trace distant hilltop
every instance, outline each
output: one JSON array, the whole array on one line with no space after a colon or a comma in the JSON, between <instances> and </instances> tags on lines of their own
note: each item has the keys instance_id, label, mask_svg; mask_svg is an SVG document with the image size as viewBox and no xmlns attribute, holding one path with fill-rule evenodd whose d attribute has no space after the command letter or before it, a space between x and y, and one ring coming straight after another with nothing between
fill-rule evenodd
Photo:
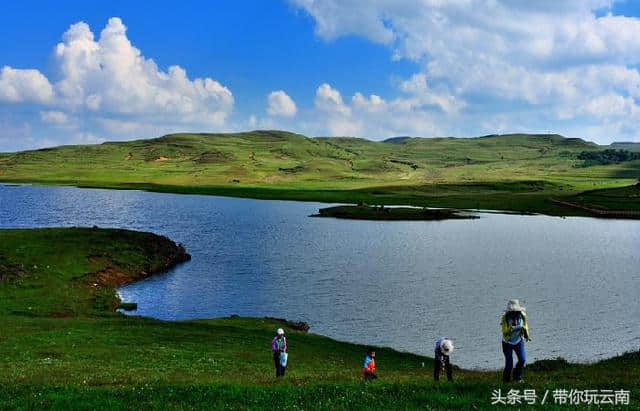
<instances>
[{"instance_id":1,"label":"distant hilltop","mask_svg":"<svg viewBox=\"0 0 640 411\"><path fill-rule=\"evenodd\" d=\"M350 137L311 137L279 130L258 130L247 132L218 134L194 133L173 134L153 139L55 147L14 153L0 153L0 182L72 185L87 187L120 188L183 193L224 195L270 199L320 201L330 203L390 204L535 212L559 215L591 215L594 208L640 211L636 188L625 188L636 184L640 175L640 161L635 156L640 150L640 144L630 143L603 146L577 138L567 138L554 134L505 134L471 138L398 136L379 141ZM586 200L584 193L601 192L605 189L621 189L603 196L590 195L587 209L568 206Z\"/></svg>"},{"instance_id":2,"label":"distant hilltop","mask_svg":"<svg viewBox=\"0 0 640 411\"><path fill-rule=\"evenodd\" d=\"M406 142L406 141L411 139L413 137L407 136L398 136L394 137L390 137L382 141L385 143L401 143Z\"/></svg>"},{"instance_id":3,"label":"distant hilltop","mask_svg":"<svg viewBox=\"0 0 640 411\"><path fill-rule=\"evenodd\" d=\"M614 149L620 149L637 152L640 152L640 142L613 142L610 147Z\"/></svg>"}]
</instances>

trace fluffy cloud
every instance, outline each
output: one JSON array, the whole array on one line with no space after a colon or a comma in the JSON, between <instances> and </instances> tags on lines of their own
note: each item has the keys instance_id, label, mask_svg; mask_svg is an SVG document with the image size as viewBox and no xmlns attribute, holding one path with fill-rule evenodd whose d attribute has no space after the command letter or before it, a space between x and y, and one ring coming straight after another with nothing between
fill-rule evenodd
<instances>
[{"instance_id":1,"label":"fluffy cloud","mask_svg":"<svg viewBox=\"0 0 640 411\"><path fill-rule=\"evenodd\" d=\"M456 107L454 103L448 101L448 96L435 93L427 87L425 81L420 90L413 89L410 85L411 81L420 83L421 78L412 78L407 84L403 83L404 95L388 101L375 94L367 96L357 91L349 100L345 101L340 91L325 82L316 89L315 106L310 118L303 125L306 132L313 134L326 134L334 136L365 136L369 138L384 138L390 136L402 134L408 134L428 136L439 134L442 130L436 125L438 116L446 110L451 116L455 116Z\"/></svg>"},{"instance_id":2,"label":"fluffy cloud","mask_svg":"<svg viewBox=\"0 0 640 411\"><path fill-rule=\"evenodd\" d=\"M211 78L190 79L184 69L178 66L171 66L165 71L159 68L153 60L142 55L141 51L132 45L126 34L126 28L120 18L110 18L97 40L88 25L82 22L71 25L54 49L54 65L59 77L51 81L42 73L34 69L27 70L4 67L0 73L0 101L15 103L36 103L46 107L39 115L43 122L56 125L71 125L70 118L76 114L83 119L83 124L93 127L103 125L102 131L111 137L122 138L130 137L139 132L154 130L172 131L218 129L224 125L234 106L234 99L230 90ZM100 130L78 130L78 141L98 141L102 137L95 137Z\"/></svg>"},{"instance_id":3,"label":"fluffy cloud","mask_svg":"<svg viewBox=\"0 0 640 411\"><path fill-rule=\"evenodd\" d=\"M350 108L345 105L340 92L329 85L329 84L325 83L318 87L316 91L315 104L316 108L324 112L348 116L350 115Z\"/></svg>"},{"instance_id":4,"label":"fluffy cloud","mask_svg":"<svg viewBox=\"0 0 640 411\"><path fill-rule=\"evenodd\" d=\"M385 25L383 9L374 7L368 7L369 2L363 3L356 0L330 0L326 1L308 0L291 0L292 3L307 10L316 19L316 34L327 39L333 39L344 35L353 34L365 36L378 43L387 44L394 40L395 36L394 31ZM335 18L339 14L347 10L357 12Z\"/></svg>"},{"instance_id":5,"label":"fluffy cloud","mask_svg":"<svg viewBox=\"0 0 640 411\"><path fill-rule=\"evenodd\" d=\"M456 114L466 106L466 102L457 98L451 94L446 87L441 87L440 90L433 90L428 86L426 77L424 73L419 73L400 83L400 89L406 93L413 95L413 99L407 101L419 106L430 106L437 107L447 114Z\"/></svg>"},{"instance_id":6,"label":"fluffy cloud","mask_svg":"<svg viewBox=\"0 0 640 411\"><path fill-rule=\"evenodd\" d=\"M295 103L288 94L281 90L270 92L267 98L267 113L272 116L276 116L291 117L295 115L297 111L297 108Z\"/></svg>"},{"instance_id":7,"label":"fluffy cloud","mask_svg":"<svg viewBox=\"0 0 640 411\"><path fill-rule=\"evenodd\" d=\"M50 101L53 96L53 88L46 77L37 70L29 69L16 69L6 66L0 71L0 101L17 102L26 102L45 103Z\"/></svg>"},{"instance_id":8,"label":"fluffy cloud","mask_svg":"<svg viewBox=\"0 0 640 411\"><path fill-rule=\"evenodd\" d=\"M398 90L409 95L387 102L374 96L367 102L363 96L355 96L354 106L386 112L416 111L414 119L408 118L407 131L417 128L412 125L425 124L427 117L439 123L437 128L449 134L475 135L499 130L485 129L491 124L501 124L506 130L577 132L579 136L606 142L617 136L592 134L603 124L616 124L621 133L617 138L636 138L639 127L632 124L639 121L640 75L637 66L640 60L640 22L638 18L613 15L608 12L613 2L608 0L577 0L522 2L506 0L487 1L483 0L371 0L365 4L355 0L289 0L314 18L317 35L328 40L349 35L357 35L390 47L393 59L407 59L417 62L421 70L409 78L398 82ZM434 117L429 108L441 109L440 117ZM462 129L459 125L461 120L467 125Z\"/></svg>"},{"instance_id":9,"label":"fluffy cloud","mask_svg":"<svg viewBox=\"0 0 640 411\"><path fill-rule=\"evenodd\" d=\"M358 119L352 117L352 110L343 100L340 92L327 83L324 83L316 89L315 100L315 108L316 112L314 116L316 123L313 128L316 130L336 136L356 136L361 134L363 129L362 124Z\"/></svg>"},{"instance_id":10,"label":"fluffy cloud","mask_svg":"<svg viewBox=\"0 0 640 411\"><path fill-rule=\"evenodd\" d=\"M133 46L126 35L126 28L119 18L111 18L96 41L88 25L82 22L72 25L55 49L55 58L63 77L55 85L57 97L60 103L72 108L84 108L91 111L99 111L103 116L108 114L125 115L143 115L156 116L183 123L200 122L221 126L232 109L234 101L231 91L211 78L189 80L185 70L178 66L170 66L167 71L161 71L153 60L145 58L138 49Z\"/></svg>"}]
</instances>

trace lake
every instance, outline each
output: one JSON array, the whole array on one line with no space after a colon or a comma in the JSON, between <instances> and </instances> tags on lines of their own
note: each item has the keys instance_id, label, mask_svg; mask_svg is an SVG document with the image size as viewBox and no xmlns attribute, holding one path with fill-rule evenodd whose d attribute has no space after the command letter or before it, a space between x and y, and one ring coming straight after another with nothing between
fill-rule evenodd
<instances>
[{"instance_id":1,"label":"lake","mask_svg":"<svg viewBox=\"0 0 640 411\"><path fill-rule=\"evenodd\" d=\"M0 185L0 227L85 226L115 227L156 232L184 244L194 259L170 271L119 289L123 301L139 303L136 314L171 320L228 316L272 316L311 323L311 331L345 341L386 346L432 356L434 341L442 335L452 338L456 346L452 359L456 365L472 368L499 368L502 364L499 319L509 298L521 298L527 307L533 341L527 345L529 361L560 356L572 361L590 362L640 348L640 221L512 215L484 213L476 220L393 222L355 221L307 217L325 204L78 188ZM288 342L295 353L295 338Z\"/></svg>"}]
</instances>

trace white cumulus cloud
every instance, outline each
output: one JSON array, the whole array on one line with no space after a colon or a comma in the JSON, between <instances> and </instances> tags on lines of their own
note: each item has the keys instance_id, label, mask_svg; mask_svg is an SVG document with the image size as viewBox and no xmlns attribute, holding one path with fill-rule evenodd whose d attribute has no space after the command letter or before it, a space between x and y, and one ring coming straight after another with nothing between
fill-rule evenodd
<instances>
[{"instance_id":1,"label":"white cumulus cloud","mask_svg":"<svg viewBox=\"0 0 640 411\"><path fill-rule=\"evenodd\" d=\"M53 97L53 88L46 77L36 69L15 69L5 65L0 72L0 100L11 102L24 102L45 103L50 101Z\"/></svg>"},{"instance_id":2,"label":"white cumulus cloud","mask_svg":"<svg viewBox=\"0 0 640 411\"><path fill-rule=\"evenodd\" d=\"M396 99L356 96L352 105L371 111L414 111L414 117L407 116L406 131L437 122L436 128L449 134L477 135L497 131L485 128L491 124L500 124L503 129L511 131L558 131L606 142L615 139L635 138L639 132L640 50L640 18L610 14L612 0L515 1L509 0L372 0L365 2L353 0L289 0L292 4L306 11L315 21L316 35L328 40L350 35L358 35L390 48L391 59L406 59L416 62L419 68L413 76L397 82L399 91L406 94ZM593 134L605 124L607 134ZM434 108L441 111L439 118L430 113ZM612 128L621 132L618 136L610 135ZM332 101L327 89L326 106ZM334 107L341 107L333 98Z\"/></svg>"},{"instance_id":3,"label":"white cumulus cloud","mask_svg":"<svg viewBox=\"0 0 640 411\"><path fill-rule=\"evenodd\" d=\"M78 130L79 141L98 141L106 135L112 138L125 138L143 135L147 132L199 131L222 127L233 110L234 98L230 90L212 78L190 78L184 68L174 65L164 70L132 44L126 33L127 29L120 18L114 17L109 20L97 39L87 24L83 22L72 24L62 37L62 41L54 47L54 66L57 77L50 79L36 69L18 69L6 66L0 72L0 101L15 103L34 103L42 106L40 121L55 125L71 125L71 116L82 117L82 123L92 129Z\"/></svg>"},{"instance_id":4,"label":"white cumulus cloud","mask_svg":"<svg viewBox=\"0 0 640 411\"><path fill-rule=\"evenodd\" d=\"M289 95L282 90L278 90L270 93L267 98L267 113L272 116L276 116L291 117L295 115L297 111L297 107L295 103Z\"/></svg>"},{"instance_id":5,"label":"white cumulus cloud","mask_svg":"<svg viewBox=\"0 0 640 411\"><path fill-rule=\"evenodd\" d=\"M316 89L315 105L317 109L330 113L348 116L350 115L350 108L344 103L340 92L328 84L324 83Z\"/></svg>"},{"instance_id":6,"label":"white cumulus cloud","mask_svg":"<svg viewBox=\"0 0 640 411\"><path fill-rule=\"evenodd\" d=\"M105 114L141 115L159 116L183 123L196 122L218 125L223 124L233 107L234 99L230 90L211 78L189 79L185 70L179 66L171 66L165 71L161 70L152 59L145 58L131 43L126 34L126 28L119 18L111 18L96 41L88 25L82 22L72 25L55 48L55 58L63 77L54 85L59 102L71 107L82 107Z\"/></svg>"},{"instance_id":7,"label":"white cumulus cloud","mask_svg":"<svg viewBox=\"0 0 640 411\"><path fill-rule=\"evenodd\" d=\"M438 125L438 117L445 111L452 116L462 103L455 101L449 101L450 96L438 94L427 88L425 80L423 90L417 95L417 91L409 87L401 87L406 94L397 98L386 100L379 95L373 94L367 96L360 92L356 92L345 102L340 91L327 83L323 83L316 89L315 108L309 120L304 123L310 133L337 136L363 136L374 139L403 134L410 134L424 136L430 136L438 134L441 130ZM412 79L418 82L422 79Z\"/></svg>"}]
</instances>

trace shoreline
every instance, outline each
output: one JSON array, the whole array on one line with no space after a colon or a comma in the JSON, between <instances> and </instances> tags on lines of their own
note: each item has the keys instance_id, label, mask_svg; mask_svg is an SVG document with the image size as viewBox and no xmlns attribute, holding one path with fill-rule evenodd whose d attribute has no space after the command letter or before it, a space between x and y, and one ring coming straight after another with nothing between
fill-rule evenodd
<instances>
[{"instance_id":1,"label":"shoreline","mask_svg":"<svg viewBox=\"0 0 640 411\"><path fill-rule=\"evenodd\" d=\"M154 183L125 183L85 184L63 181L62 182L33 180L4 180L0 179L0 184L10 187L24 186L43 187L72 187L80 189L91 189L137 191L181 195L192 195L247 199L262 201L273 201L312 202L326 204L355 205L359 202L346 199L349 195L359 196L363 194L360 189L348 190L329 189L305 190L264 187L202 186L159 185ZM382 205L386 207L408 207L434 209L447 209L465 212L529 216L542 215L552 217L564 218L579 217L612 220L638 220L637 212L624 210L610 210L610 215L592 212L590 207L581 206L577 207L570 202L561 200L556 197L543 197L543 202L556 207L561 207L563 212L555 210L541 209L522 210L518 208L488 208L480 203L478 208L463 206L456 206L457 198L449 199L427 197L413 198L409 200L403 196L384 198L371 203ZM337 197L328 199L321 197L324 192ZM520 193L520 195L532 195L529 193ZM462 199L466 204L470 199ZM636 185L622 188L639 187Z\"/></svg>"},{"instance_id":2,"label":"shoreline","mask_svg":"<svg viewBox=\"0 0 640 411\"><path fill-rule=\"evenodd\" d=\"M277 323L290 329L305 333L310 333L317 336L330 339L338 343L349 344L363 346L370 346L367 344L356 341L345 340L309 331L314 326L309 323L288 318L279 318L268 316L255 317L232 314L227 316L213 317L197 317L182 319L163 319L148 315L141 315L134 312L137 310L137 302L131 301L136 304L135 310L121 310L119 306L115 310L124 316L150 319L163 323L174 324L234 320L246 320L269 321ZM593 366L603 362L614 360L620 357L636 354L638 351L632 350L610 355L603 355L592 360L578 361L570 361L561 356L538 358L532 362L527 362L527 367L538 367L549 366L549 364L565 364L576 366ZM463 368L452 362L455 369L471 372L484 373L500 372L502 368L465 367ZM118 287L134 283L145 279L157 274L161 274L166 271L161 270L146 275L114 287L115 293L122 302ZM388 345L384 346L373 344L376 348L392 350L402 354L418 356L425 356L425 354L406 350L400 350ZM183 262L179 262L166 269L170 269Z\"/></svg>"},{"instance_id":3,"label":"shoreline","mask_svg":"<svg viewBox=\"0 0 640 411\"><path fill-rule=\"evenodd\" d=\"M115 288L134 283L151 277L155 275L164 273L180 264L187 262L191 260L191 255L187 253L183 245L174 243L173 241L163 236L159 236L162 241L167 240L176 245L175 252L163 256L162 265L155 267L150 270L143 270L132 273L128 273L109 267L103 270L100 270L90 274L88 281L96 283L105 286L109 286Z\"/></svg>"},{"instance_id":4,"label":"shoreline","mask_svg":"<svg viewBox=\"0 0 640 411\"><path fill-rule=\"evenodd\" d=\"M390 345L366 344L361 342L342 339L310 331L313 326L308 323L292 320L267 316L258 317L233 315L217 317L197 317L185 319L169 320L146 315L140 315L124 311L121 315L154 320L162 323L177 324L219 321L237 320L260 321L271 321L286 327L290 329L329 339L338 343L367 347L371 346L383 350L392 350L398 353L403 354L422 357L432 360L428 355L434 353L430 352L426 354L407 350L397 349ZM635 355L639 352L640 347L636 350L631 349L620 353L608 355L603 355L591 360L578 361L565 359L562 355L551 357L537 358L531 362L527 359L526 367L542 367L542 364L566 364L569 366L594 366L604 362L615 360L621 357L631 355ZM459 371L466 371L474 373L487 373L502 372L502 366L497 368L468 366L462 367L452 360L452 366ZM308 330L300 329L298 324L304 324L310 327Z\"/></svg>"}]
</instances>

